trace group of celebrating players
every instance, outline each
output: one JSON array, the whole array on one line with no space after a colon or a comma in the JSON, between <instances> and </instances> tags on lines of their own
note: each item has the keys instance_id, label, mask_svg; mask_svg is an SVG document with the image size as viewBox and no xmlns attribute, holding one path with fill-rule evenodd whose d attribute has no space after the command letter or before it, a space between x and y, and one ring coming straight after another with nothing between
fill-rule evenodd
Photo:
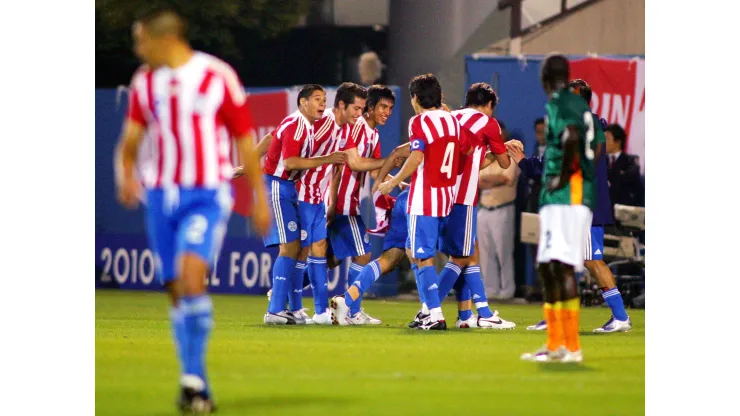
<instances>
[{"instance_id":1,"label":"group of celebrating players","mask_svg":"<svg viewBox=\"0 0 740 416\"><path fill-rule=\"evenodd\" d=\"M172 10L157 10L134 23L135 54L145 63L132 78L128 111L116 156L118 196L123 204L132 208L145 199L147 228L158 275L171 296L170 316L181 369L179 406L183 410L208 413L214 407L205 369L205 349L212 325L213 307L203 279L219 252L233 205L231 178L244 175L254 190L253 226L264 238L265 246L280 246L273 268L273 285L264 322L270 324L381 324L361 308L363 293L382 275L408 257L414 270L422 306L410 326L422 330L445 330L447 326L440 303L454 287L458 303L457 328L512 329L516 325L501 318L489 308L477 259L476 226L479 170L495 162L506 168L512 163L508 153L523 146L517 141L503 142L499 123L491 116L499 100L490 85L480 82L469 87L462 110L451 111L443 104L441 84L432 74L418 75L409 82L409 95L416 115L409 121L409 142L394 149L387 158L381 158L378 129L391 115L396 98L390 89L379 84L367 88L348 82L338 87L333 108L326 108L326 92L319 84L304 85L298 96L298 109L255 146L243 87L232 67L214 57L191 49L185 37L185 21ZM589 105L569 84L569 66L566 57L554 54L544 61L540 78L548 96L546 129L547 147L544 161L540 243L537 257L545 288L546 346L521 358L536 361L579 362L583 359L578 337L579 301L574 274L582 269L595 195L593 162L599 158L604 133L598 135ZM369 172L375 180L372 193L379 221L377 229L366 231L359 211L360 193ZM349 286L344 294L328 300L327 270L350 257ZM142 179L135 174L139 147L144 136L153 138L157 156ZM313 293L315 312L310 318L301 304L306 271ZM371 262L368 234L384 236L383 254ZM235 140L243 166L233 169L229 162L229 140ZM439 276L433 263L438 250L450 258ZM396 187L403 191L394 199L389 195ZM142 199L141 184L147 191Z\"/></svg>"}]
</instances>

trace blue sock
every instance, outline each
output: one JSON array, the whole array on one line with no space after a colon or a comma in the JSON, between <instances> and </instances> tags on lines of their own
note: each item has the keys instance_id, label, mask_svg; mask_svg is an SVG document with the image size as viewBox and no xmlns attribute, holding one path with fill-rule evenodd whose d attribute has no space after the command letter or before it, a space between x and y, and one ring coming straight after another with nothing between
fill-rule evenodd
<instances>
[{"instance_id":1,"label":"blue sock","mask_svg":"<svg viewBox=\"0 0 740 416\"><path fill-rule=\"evenodd\" d=\"M460 267L452 262L448 262L443 269L439 277L439 290L438 290L440 301L443 301L449 293L452 288L460 275L461 271Z\"/></svg>"},{"instance_id":2,"label":"blue sock","mask_svg":"<svg viewBox=\"0 0 740 416\"><path fill-rule=\"evenodd\" d=\"M352 285L359 292L359 296L357 299L353 300L350 293L351 287L345 293L345 303L350 307L350 311L354 310L359 311L359 303L366 289L372 286L372 285L380 276L380 267L378 261L374 260L364 267ZM351 313L354 315L355 312Z\"/></svg>"},{"instance_id":3,"label":"blue sock","mask_svg":"<svg viewBox=\"0 0 740 416\"><path fill-rule=\"evenodd\" d=\"M416 281L418 294L419 294L420 301L422 304L426 303L423 287L419 278L419 271L418 267L415 263L411 263L411 268L414 274Z\"/></svg>"},{"instance_id":4,"label":"blue sock","mask_svg":"<svg viewBox=\"0 0 740 416\"><path fill-rule=\"evenodd\" d=\"M607 290L602 291L602 295L605 301L610 308L615 319L622 321L628 320L628 316L626 312L621 294L616 286L614 288Z\"/></svg>"},{"instance_id":5,"label":"blue sock","mask_svg":"<svg viewBox=\"0 0 740 416\"><path fill-rule=\"evenodd\" d=\"M315 308L315 313L320 314L324 313L328 307L328 297L327 274L328 270L326 257L319 257L309 256L307 262L309 278L313 287L313 291Z\"/></svg>"},{"instance_id":6,"label":"blue sock","mask_svg":"<svg viewBox=\"0 0 740 416\"><path fill-rule=\"evenodd\" d=\"M462 275L455 283L453 287L455 289L457 302L465 302L471 300L471 292L465 281L464 277ZM473 314L471 309L466 309L462 310L458 309L458 318L461 320L466 320L471 318Z\"/></svg>"},{"instance_id":7,"label":"blue sock","mask_svg":"<svg viewBox=\"0 0 740 416\"><path fill-rule=\"evenodd\" d=\"M207 342L213 323L213 305L210 296L206 294L192 296L183 296L181 304L187 341L187 359L185 373L199 376L206 384L206 394L208 394L208 385L206 377L205 360Z\"/></svg>"},{"instance_id":8,"label":"blue sock","mask_svg":"<svg viewBox=\"0 0 740 416\"><path fill-rule=\"evenodd\" d=\"M494 315L488 304L484 284L481 277L481 270L479 265L465 267L464 276L466 284L472 293L472 298L479 315L484 318L490 318Z\"/></svg>"},{"instance_id":9,"label":"blue sock","mask_svg":"<svg viewBox=\"0 0 740 416\"><path fill-rule=\"evenodd\" d=\"M352 284L358 281L359 276L363 270L363 267L353 261L350 265L348 276L348 281ZM358 312L360 311L362 296L359 296L351 305L349 310L350 316L354 316ZM368 289L374 282L374 280L369 283L369 286L362 287L363 291ZM369 282L361 282L363 283L367 283Z\"/></svg>"},{"instance_id":10,"label":"blue sock","mask_svg":"<svg viewBox=\"0 0 740 416\"><path fill-rule=\"evenodd\" d=\"M420 283L422 284L422 288L424 292L426 303L430 311L441 307L439 292L439 279L436 270L434 266L420 267L418 272Z\"/></svg>"},{"instance_id":11,"label":"blue sock","mask_svg":"<svg viewBox=\"0 0 740 416\"><path fill-rule=\"evenodd\" d=\"M303 295L303 285L306 266L306 262L298 260L291 277L292 282L290 295L289 296L289 307L290 311L300 311L303 307L302 299Z\"/></svg>"},{"instance_id":12,"label":"blue sock","mask_svg":"<svg viewBox=\"0 0 740 416\"><path fill-rule=\"evenodd\" d=\"M278 256L273 266L273 282L272 293L268 308L268 312L276 314L284 310L289 296L290 289L292 286L292 278L297 261L289 257L282 256Z\"/></svg>"},{"instance_id":13,"label":"blue sock","mask_svg":"<svg viewBox=\"0 0 740 416\"><path fill-rule=\"evenodd\" d=\"M172 307L170 310L170 316L176 350L179 360L181 368L181 374L185 374L187 366L187 353L188 349L187 338L187 332L186 330L184 316L182 312L181 306L177 307Z\"/></svg>"}]
</instances>

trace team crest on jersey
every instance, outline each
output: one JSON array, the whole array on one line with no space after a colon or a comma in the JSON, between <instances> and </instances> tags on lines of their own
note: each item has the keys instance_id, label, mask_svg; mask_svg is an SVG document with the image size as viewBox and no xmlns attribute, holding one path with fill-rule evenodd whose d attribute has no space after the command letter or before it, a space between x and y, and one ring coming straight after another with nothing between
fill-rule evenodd
<instances>
[{"instance_id":1,"label":"team crest on jersey","mask_svg":"<svg viewBox=\"0 0 740 416\"><path fill-rule=\"evenodd\" d=\"M297 230L297 226L296 222L292 221L291 220L288 224L288 228L291 232L295 232Z\"/></svg>"},{"instance_id":2,"label":"team crest on jersey","mask_svg":"<svg viewBox=\"0 0 740 416\"><path fill-rule=\"evenodd\" d=\"M301 241L305 241L306 240L308 235L307 236L307 232L306 230L302 230L301 233Z\"/></svg>"}]
</instances>

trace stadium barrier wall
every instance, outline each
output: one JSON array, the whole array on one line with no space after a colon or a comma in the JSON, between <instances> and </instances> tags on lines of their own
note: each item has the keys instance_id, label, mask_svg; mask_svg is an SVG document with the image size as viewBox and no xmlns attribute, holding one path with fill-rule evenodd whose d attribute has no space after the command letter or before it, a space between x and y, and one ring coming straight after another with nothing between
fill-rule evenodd
<instances>
[{"instance_id":1,"label":"stadium barrier wall","mask_svg":"<svg viewBox=\"0 0 740 416\"><path fill-rule=\"evenodd\" d=\"M143 208L131 211L124 209L116 200L114 183L113 156L127 106L127 95L124 89L95 89L96 126L95 225L96 288L161 291L163 287L155 275L153 256L146 237ZM277 248L265 249L260 237L254 235L250 228L249 219L235 212L241 209L236 208L230 220L224 244L211 275L203 277L212 293L264 295L271 287L271 269L277 254ZM256 131L259 138L273 130L285 116L296 110L297 88L247 88ZM398 87L392 86L397 98L394 111L385 126L379 127L382 155L387 156L400 142L401 131L400 108L404 102ZM371 296L392 296L397 294L397 273L393 272L384 276L368 291ZM329 272L328 278L330 294L340 294L346 289L349 262L345 261L341 267ZM365 224L370 228L375 226L374 211L366 189L362 201L362 213ZM369 236L374 257L379 255L382 249L382 239ZM330 107L333 103L336 87L327 87L327 102ZM240 194L240 187L235 186L237 206L245 196ZM310 290L305 290L304 295L310 295ZM239 159L232 154L235 163Z\"/></svg>"}]
</instances>

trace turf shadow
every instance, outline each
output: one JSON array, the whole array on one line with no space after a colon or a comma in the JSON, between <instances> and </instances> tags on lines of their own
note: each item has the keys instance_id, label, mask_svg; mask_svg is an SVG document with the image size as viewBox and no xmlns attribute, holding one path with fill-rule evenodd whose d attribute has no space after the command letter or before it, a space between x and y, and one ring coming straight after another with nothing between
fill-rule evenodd
<instances>
[{"instance_id":1,"label":"turf shadow","mask_svg":"<svg viewBox=\"0 0 740 416\"><path fill-rule=\"evenodd\" d=\"M543 371L549 372L564 373L580 373L591 372L596 371L592 368L578 363L570 363L548 362L538 363L538 368Z\"/></svg>"}]
</instances>

